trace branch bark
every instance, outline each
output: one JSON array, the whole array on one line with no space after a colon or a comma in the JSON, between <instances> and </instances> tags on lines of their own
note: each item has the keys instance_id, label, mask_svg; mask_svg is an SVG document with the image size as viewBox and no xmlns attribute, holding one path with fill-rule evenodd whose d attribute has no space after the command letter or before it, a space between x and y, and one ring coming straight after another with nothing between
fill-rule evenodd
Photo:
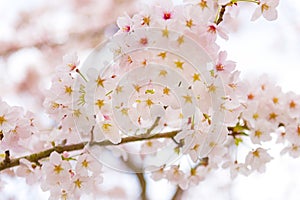
<instances>
[{"instance_id":1,"label":"branch bark","mask_svg":"<svg viewBox=\"0 0 300 200\"><path fill-rule=\"evenodd\" d=\"M184 190L182 190L178 185L176 191L174 194L172 198L172 200L181 200L184 192Z\"/></svg>"},{"instance_id":2,"label":"branch bark","mask_svg":"<svg viewBox=\"0 0 300 200\"><path fill-rule=\"evenodd\" d=\"M147 183L144 176L144 173L140 172L133 173L136 175L136 176L138 180L139 185L141 190L140 199L143 200L148 200L147 195ZM132 170L134 171L136 168L136 167L131 160L130 157L129 157L127 161L123 160L123 161L126 165L128 167Z\"/></svg>"},{"instance_id":3,"label":"branch bark","mask_svg":"<svg viewBox=\"0 0 300 200\"><path fill-rule=\"evenodd\" d=\"M106 146L119 145L132 142L147 140L162 138L172 138L177 135L180 131L179 129L178 131L174 131L163 133L159 133L151 135L146 137L132 136L122 138L121 142L117 144L114 144L108 140L107 140L100 142L92 142L90 143L86 141L80 143L61 146L56 146L37 153L34 153L29 155L16 158L12 159L12 158L4 160L5 161L0 162L0 171L17 166L20 164L20 159L27 159L28 161L38 163L39 160L49 157L51 153L55 151L59 153L64 153L62 152L67 151L69 152L83 149L87 144L92 145ZM144 133L143 136L145 135Z\"/></svg>"},{"instance_id":4,"label":"branch bark","mask_svg":"<svg viewBox=\"0 0 300 200\"><path fill-rule=\"evenodd\" d=\"M227 7L229 3L225 5L222 5L218 15L218 17L215 21L216 25L218 25L223 21L223 17L225 13L226 9L226 7Z\"/></svg>"},{"instance_id":5,"label":"branch bark","mask_svg":"<svg viewBox=\"0 0 300 200\"><path fill-rule=\"evenodd\" d=\"M139 181L141 189L141 193L140 198L142 200L147 200L146 187L146 181L144 177L144 173L136 173L136 175Z\"/></svg>"}]
</instances>

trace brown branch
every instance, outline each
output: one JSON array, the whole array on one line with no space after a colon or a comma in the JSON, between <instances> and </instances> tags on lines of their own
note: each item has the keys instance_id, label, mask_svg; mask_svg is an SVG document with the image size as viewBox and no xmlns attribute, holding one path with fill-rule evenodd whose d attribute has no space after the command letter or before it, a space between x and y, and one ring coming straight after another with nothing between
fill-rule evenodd
<instances>
[{"instance_id":1,"label":"brown branch","mask_svg":"<svg viewBox=\"0 0 300 200\"><path fill-rule=\"evenodd\" d=\"M0 162L0 171L4 170L5 169L17 166L20 164L20 159L26 159L31 162L35 162L35 163L44 158L45 158L49 157L51 153L55 151L59 153L63 153L65 151L73 151L83 149L87 142L83 142L81 143L76 144L61 146L56 146L52 148L48 149L38 153L36 153L29 155L13 159L10 159L10 162L5 162L5 160L2 162Z\"/></svg>"},{"instance_id":2,"label":"brown branch","mask_svg":"<svg viewBox=\"0 0 300 200\"><path fill-rule=\"evenodd\" d=\"M121 142L117 144L113 144L111 141L107 140L100 142L92 142L88 144L92 146L94 145L105 146L117 145L122 144L139 141L155 139L162 138L171 138L177 135L180 131L178 130L179 131L175 131L163 133L159 133L151 135L147 137L134 136L130 136L128 137L122 138ZM146 134L142 134L143 136Z\"/></svg>"},{"instance_id":3,"label":"brown branch","mask_svg":"<svg viewBox=\"0 0 300 200\"><path fill-rule=\"evenodd\" d=\"M140 172L133 173L137 176L138 182L140 186L141 191L140 198L142 200L147 200L147 198L148 200L146 191L147 187L147 183L144 177L144 173ZM133 171L136 171L136 167L130 159L130 157L126 160L127 161L123 160L124 164L128 167Z\"/></svg>"},{"instance_id":4,"label":"brown branch","mask_svg":"<svg viewBox=\"0 0 300 200\"><path fill-rule=\"evenodd\" d=\"M228 2L226 5L222 5L217 18L215 21L216 25L220 24L223 20L223 17L225 13L226 9L226 8L229 4Z\"/></svg>"},{"instance_id":5,"label":"brown branch","mask_svg":"<svg viewBox=\"0 0 300 200\"><path fill-rule=\"evenodd\" d=\"M184 192L184 190L182 190L178 185L176 191L174 194L172 198L172 200L181 200Z\"/></svg>"},{"instance_id":6,"label":"brown branch","mask_svg":"<svg viewBox=\"0 0 300 200\"><path fill-rule=\"evenodd\" d=\"M10 159L10 154L9 150L6 150L5 153L5 157L3 162L9 164L11 162Z\"/></svg>"},{"instance_id":7,"label":"brown branch","mask_svg":"<svg viewBox=\"0 0 300 200\"><path fill-rule=\"evenodd\" d=\"M136 175L139 181L141 189L141 193L140 198L142 200L147 200L146 187L146 181L144 177L144 174L142 173L136 173Z\"/></svg>"},{"instance_id":8,"label":"brown branch","mask_svg":"<svg viewBox=\"0 0 300 200\"><path fill-rule=\"evenodd\" d=\"M28 161L38 163L39 160L49 157L51 153L55 151L59 153L64 153L62 152L67 151L69 152L83 149L87 144L91 145L108 146L115 145L119 145L132 142L162 138L171 138L175 136L177 136L175 135L181 131L171 131L173 132L160 133L152 135L148 137L128 136L130 137L122 138L122 139L120 143L116 144L114 144L108 140L107 140L100 142L92 142L90 143L86 142L82 142L80 143L61 146L56 146L43 151L25 156L20 157L13 159L10 158L8 163L6 158L4 161L0 162L0 171L17 166L20 164L20 159L27 159Z\"/></svg>"}]
</instances>

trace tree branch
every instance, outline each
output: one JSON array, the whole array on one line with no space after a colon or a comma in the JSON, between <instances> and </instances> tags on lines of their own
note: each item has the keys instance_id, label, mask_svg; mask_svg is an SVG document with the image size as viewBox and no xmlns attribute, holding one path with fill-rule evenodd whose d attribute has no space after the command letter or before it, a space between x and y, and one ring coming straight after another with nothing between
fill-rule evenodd
<instances>
[{"instance_id":1,"label":"tree branch","mask_svg":"<svg viewBox=\"0 0 300 200\"><path fill-rule=\"evenodd\" d=\"M226 7L227 7L229 3L225 5L222 5L217 17L215 21L216 25L220 24L223 20L223 17L225 13L226 9Z\"/></svg>"},{"instance_id":2,"label":"tree branch","mask_svg":"<svg viewBox=\"0 0 300 200\"><path fill-rule=\"evenodd\" d=\"M177 135L180 131L180 130L176 131L175 131L163 133L159 133L145 137L131 136L123 138L122 139L120 143L116 144L114 144L108 140L103 141L99 142L92 142L90 143L86 142L82 142L80 143L61 146L56 146L43 151L25 156L20 157L13 159L9 158L9 163L7 159L1 162L0 163L0 171L17 166L20 164L20 159L27 159L28 161L37 163L40 160L49 157L51 153L55 151L59 153L64 153L62 152L67 151L69 152L83 149L87 144L92 145L106 146L119 145L132 142L147 140L162 138L171 138Z\"/></svg>"},{"instance_id":3,"label":"tree branch","mask_svg":"<svg viewBox=\"0 0 300 200\"><path fill-rule=\"evenodd\" d=\"M144 177L144 173L136 173L136 175L139 181L141 189L141 193L140 198L142 200L147 200L146 187L146 181Z\"/></svg>"},{"instance_id":4,"label":"tree branch","mask_svg":"<svg viewBox=\"0 0 300 200\"><path fill-rule=\"evenodd\" d=\"M137 176L138 182L140 186L141 191L140 198L142 200L147 200L147 198L148 200L146 191L147 187L147 183L144 177L144 173L140 172L133 173ZM136 167L130 159L130 156L127 161L123 160L123 161L126 165L128 167L132 170L135 171Z\"/></svg>"},{"instance_id":5,"label":"tree branch","mask_svg":"<svg viewBox=\"0 0 300 200\"><path fill-rule=\"evenodd\" d=\"M182 190L178 185L176 191L174 194L172 198L172 200L181 200L184 192L184 190Z\"/></svg>"}]
</instances>

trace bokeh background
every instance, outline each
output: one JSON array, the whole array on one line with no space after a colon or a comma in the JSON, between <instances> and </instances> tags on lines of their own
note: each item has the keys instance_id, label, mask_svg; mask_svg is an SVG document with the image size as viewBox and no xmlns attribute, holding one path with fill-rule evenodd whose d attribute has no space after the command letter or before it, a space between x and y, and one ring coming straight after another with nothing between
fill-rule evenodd
<instances>
[{"instance_id":1,"label":"bokeh background","mask_svg":"<svg viewBox=\"0 0 300 200\"><path fill-rule=\"evenodd\" d=\"M115 23L117 17L122 15L126 12L130 15L136 11L142 0L67 0L63 1L29 0L25 1L15 0L0 0L0 96L11 105L20 105L34 112L41 110L45 88L49 87L52 73L55 67L61 63L63 55L76 51L82 61L98 44L117 30ZM300 95L300 0L281 0L278 8L279 18L275 21L269 22L261 18L254 22L249 22L255 6L241 4L240 16L232 21L232 28L229 41L217 40L222 49L228 52L229 59L237 61L237 69L241 71L241 76L245 78L256 77L264 73L268 74L270 78L277 81L284 91L294 91ZM214 173L197 187L191 189L186 195L186 199L241 200L298 200L300 193L300 159L292 159L287 156L279 157L280 148L270 144L271 154L275 159L267 165L267 172L263 174L253 174L248 177L239 177L232 181L229 177L228 171L218 171ZM124 193L123 187L129 199L137 198L138 187L134 176L110 171L104 176L105 184L103 191L106 195L115 198L121 197ZM0 186L2 190L0 199L48 199L48 194L41 191L38 186L28 187L22 178L17 179L7 176L3 179L7 182ZM148 179L148 195L154 199L169 199L175 190L166 181L156 182Z\"/></svg>"}]
</instances>

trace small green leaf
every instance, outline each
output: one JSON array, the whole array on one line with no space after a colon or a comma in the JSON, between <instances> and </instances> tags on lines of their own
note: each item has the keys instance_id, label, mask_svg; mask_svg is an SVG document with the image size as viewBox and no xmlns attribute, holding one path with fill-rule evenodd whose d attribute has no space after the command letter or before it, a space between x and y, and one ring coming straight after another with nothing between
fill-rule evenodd
<instances>
[{"instance_id":1,"label":"small green leaf","mask_svg":"<svg viewBox=\"0 0 300 200\"><path fill-rule=\"evenodd\" d=\"M147 89L145 92L145 94L154 94L155 92L155 90L153 89Z\"/></svg>"},{"instance_id":2,"label":"small green leaf","mask_svg":"<svg viewBox=\"0 0 300 200\"><path fill-rule=\"evenodd\" d=\"M179 155L180 152L180 148L179 147L175 147L174 149L175 153Z\"/></svg>"},{"instance_id":3,"label":"small green leaf","mask_svg":"<svg viewBox=\"0 0 300 200\"><path fill-rule=\"evenodd\" d=\"M237 146L242 142L244 141L240 138L235 138L234 141L236 146Z\"/></svg>"}]
</instances>

